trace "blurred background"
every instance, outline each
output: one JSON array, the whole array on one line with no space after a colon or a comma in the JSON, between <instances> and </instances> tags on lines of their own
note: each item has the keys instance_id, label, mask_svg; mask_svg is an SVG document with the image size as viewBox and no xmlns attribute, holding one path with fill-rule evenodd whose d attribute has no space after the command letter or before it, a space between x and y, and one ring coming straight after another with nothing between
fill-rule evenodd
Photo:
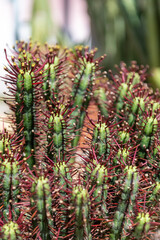
<instances>
[{"instance_id":1,"label":"blurred background","mask_svg":"<svg viewBox=\"0 0 160 240\"><path fill-rule=\"evenodd\" d=\"M89 45L91 47L98 47L98 55L108 54L103 64L106 69L113 69L115 64L119 64L121 61L125 61L128 65L131 60L136 60L138 64L149 65L152 76L150 82L154 88L160 87L160 0L0 0L0 76L4 76L3 68L6 63L4 52L4 48L12 48L16 40L23 40L28 41L31 36L33 40L44 43L46 41L52 44L58 43L64 46L71 46L79 44ZM1 81L0 96L6 89ZM4 111L2 104L0 106L0 112Z\"/></svg>"}]
</instances>

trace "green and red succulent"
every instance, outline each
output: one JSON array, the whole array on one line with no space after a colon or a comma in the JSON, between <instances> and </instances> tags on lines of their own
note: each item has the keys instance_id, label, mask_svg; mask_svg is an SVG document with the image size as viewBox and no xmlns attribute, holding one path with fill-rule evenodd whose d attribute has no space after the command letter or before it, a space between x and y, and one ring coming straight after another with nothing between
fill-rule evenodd
<instances>
[{"instance_id":1,"label":"green and red succulent","mask_svg":"<svg viewBox=\"0 0 160 240\"><path fill-rule=\"evenodd\" d=\"M10 134L3 130L0 135L0 238L5 240L30 239L48 240L53 239L96 240L109 239L118 240L151 239L160 225L160 208L159 203L160 189L160 95L158 91L154 92L147 84L147 69L132 62L129 68L123 62L114 75L110 70L105 77L99 64L104 57L95 59L96 49L90 51L88 47L79 46L72 49L65 49L57 45L53 46L39 46L33 43L17 42L10 58L5 50L8 65L5 69L7 74L3 79L8 87L9 93L5 100L13 112L9 118L13 126L13 132ZM97 121L93 120L88 111L89 104L95 104L98 108ZM80 139L81 135L85 135L85 147L80 149ZM85 124L86 117L90 124Z\"/></svg>"}]
</instances>

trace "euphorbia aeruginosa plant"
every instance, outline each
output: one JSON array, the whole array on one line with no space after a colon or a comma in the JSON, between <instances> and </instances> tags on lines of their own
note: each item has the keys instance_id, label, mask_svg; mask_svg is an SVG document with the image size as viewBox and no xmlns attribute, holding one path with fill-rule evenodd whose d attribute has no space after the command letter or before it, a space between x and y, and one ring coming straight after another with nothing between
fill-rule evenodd
<instances>
[{"instance_id":1,"label":"euphorbia aeruginosa plant","mask_svg":"<svg viewBox=\"0 0 160 240\"><path fill-rule=\"evenodd\" d=\"M154 92L147 84L147 67L139 66L134 62L128 67L122 62L115 72L102 72L102 61L104 57L95 58L96 49L91 50L87 47L77 46L72 49L63 48L57 45L50 46L46 44L42 46L31 42L27 43L22 41L17 43L11 52L5 50L7 62L6 74L2 79L7 85L9 92L4 100L9 106L12 112L8 115L13 131L9 133L3 128L0 137L0 238L13 240L22 239L35 239L44 240L57 239L92 240L109 239L116 240L152 239L159 226L160 212L159 200L160 188L160 96L158 91ZM97 106L97 112L92 113L98 117L96 121L89 112L89 106ZM84 148L80 141L84 141Z\"/></svg>"}]
</instances>

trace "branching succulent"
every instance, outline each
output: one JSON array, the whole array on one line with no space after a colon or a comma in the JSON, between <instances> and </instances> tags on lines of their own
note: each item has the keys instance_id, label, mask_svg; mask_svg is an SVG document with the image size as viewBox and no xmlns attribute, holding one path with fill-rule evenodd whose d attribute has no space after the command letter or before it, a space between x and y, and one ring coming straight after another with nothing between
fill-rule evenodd
<instances>
[{"instance_id":1,"label":"branching succulent","mask_svg":"<svg viewBox=\"0 0 160 240\"><path fill-rule=\"evenodd\" d=\"M9 93L5 100L12 112L8 117L12 123L13 133L8 133L4 128L0 134L0 238L13 240L22 239L56 240L60 239L95 240L110 239L119 240L152 239L159 227L160 211L159 201L160 190L160 95L158 91L154 92L147 84L147 69L132 62L129 68L122 62L115 75L109 70L107 74L101 71L100 62L105 57L95 58L96 49L90 51L88 47L79 46L69 49L58 46L41 46L31 43L17 42L10 57L5 49L5 53L8 63L6 69L6 76L1 79L8 85ZM88 109L94 104L100 111L93 114L97 116L97 120L92 117ZM80 142L82 134L85 142L85 148Z\"/></svg>"}]
</instances>

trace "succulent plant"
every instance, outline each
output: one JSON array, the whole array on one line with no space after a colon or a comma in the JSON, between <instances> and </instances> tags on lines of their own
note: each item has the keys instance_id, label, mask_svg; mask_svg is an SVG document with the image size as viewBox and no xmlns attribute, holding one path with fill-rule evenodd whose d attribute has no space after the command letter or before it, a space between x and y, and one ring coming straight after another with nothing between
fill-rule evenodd
<instances>
[{"instance_id":1,"label":"succulent plant","mask_svg":"<svg viewBox=\"0 0 160 240\"><path fill-rule=\"evenodd\" d=\"M47 45L41 46L31 43L17 42L12 52L13 56L9 57L5 50L8 65L5 69L7 74L3 79L9 88L9 93L5 100L12 112L8 117L13 125L13 133L8 133L4 128L0 135L0 238L13 240L20 239L75 239L79 240L122 239L152 239L159 226L160 212L159 200L160 192L160 134L159 130L160 124L160 96L158 91L154 92L147 84L147 69L132 62L129 68L122 62L115 75L109 70L107 74L102 72L100 64L104 57L95 59L95 49L90 51L88 47L77 46L72 49L63 48L57 45L51 46ZM93 120L88 108L93 104L98 107L99 112L94 112L98 120ZM81 147L80 141L83 134L86 147Z\"/></svg>"}]
</instances>

